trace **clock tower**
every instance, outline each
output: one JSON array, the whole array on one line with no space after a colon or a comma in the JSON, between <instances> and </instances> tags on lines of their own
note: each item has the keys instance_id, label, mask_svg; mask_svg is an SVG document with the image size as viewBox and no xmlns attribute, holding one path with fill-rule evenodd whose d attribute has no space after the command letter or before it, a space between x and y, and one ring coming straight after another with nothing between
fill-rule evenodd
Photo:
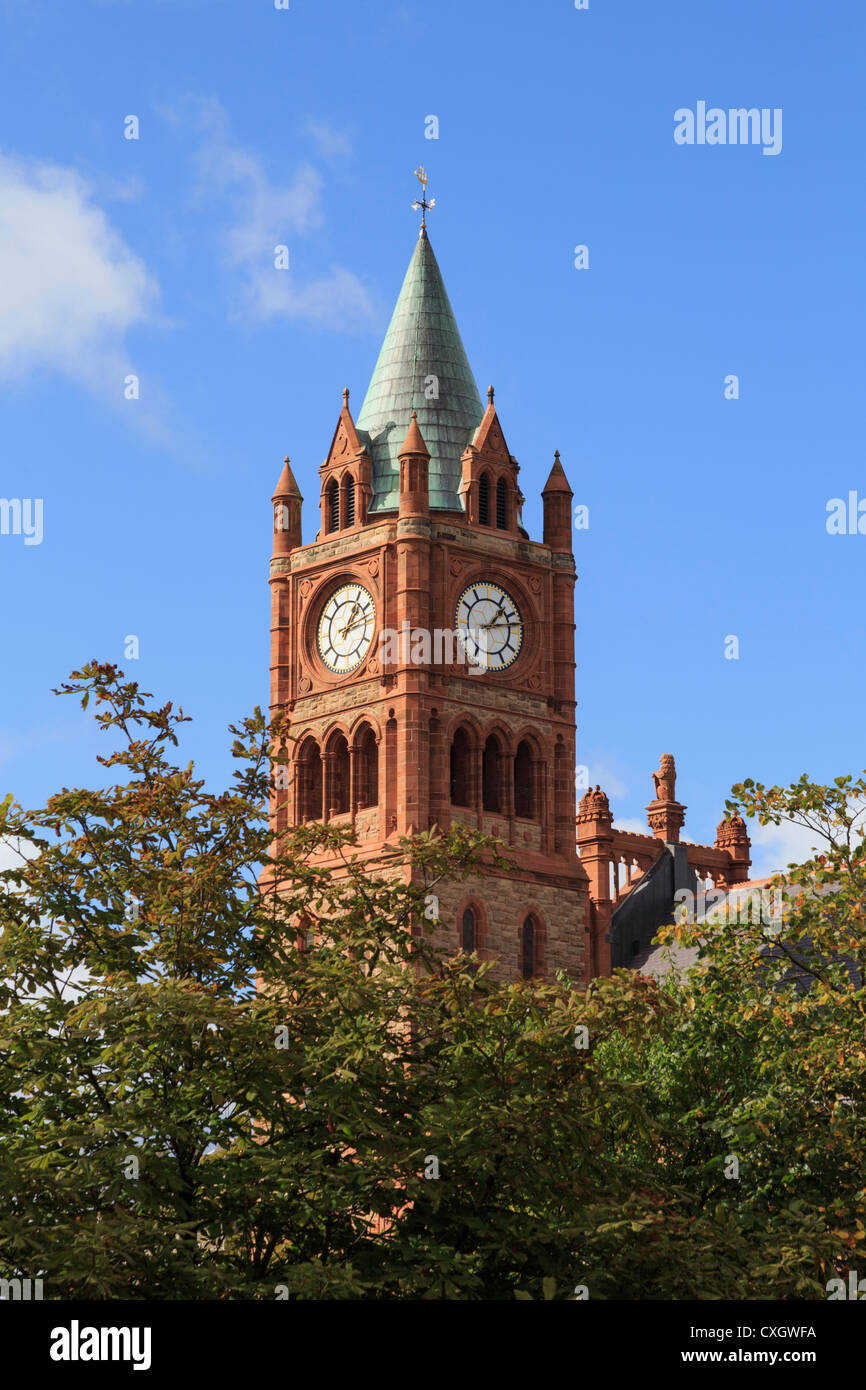
<instances>
[{"instance_id":1,"label":"clock tower","mask_svg":"<svg viewBox=\"0 0 866 1390\"><path fill-rule=\"evenodd\" d=\"M275 834L296 823L322 820L353 829L359 856L376 859L402 835L461 822L503 840L511 866L438 890L441 941L494 960L500 977L551 977L561 967L575 981L584 979L589 961L589 883L575 844L574 568L570 488L557 453L543 491L544 537L532 541L522 525L518 462L509 452L490 387L485 408L479 394L424 223L362 406L354 419L347 390L320 477L320 527L314 543L302 544L300 493L287 459L273 499L271 708L290 717L288 785L276 791L272 811Z\"/></svg>"}]
</instances>

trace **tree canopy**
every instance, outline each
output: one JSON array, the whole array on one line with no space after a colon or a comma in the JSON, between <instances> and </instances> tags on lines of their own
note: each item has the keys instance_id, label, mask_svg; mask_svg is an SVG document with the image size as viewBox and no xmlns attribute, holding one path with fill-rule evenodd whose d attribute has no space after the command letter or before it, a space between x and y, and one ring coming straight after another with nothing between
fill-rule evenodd
<instances>
[{"instance_id":1,"label":"tree canopy","mask_svg":"<svg viewBox=\"0 0 866 1390\"><path fill-rule=\"evenodd\" d=\"M671 926L670 934L702 943L696 970L661 983L625 970L606 980L497 981L488 962L462 954L430 910L438 882L495 866L502 847L463 827L406 838L374 865L358 859L348 831L307 824L274 841L266 802L287 732L257 712L230 730L237 767L229 790L211 793L192 765L175 764L184 712L158 706L115 668L91 662L60 688L92 709L110 744L100 788L60 790L36 811L2 803L0 834L21 859L0 875L0 1275L44 1278L46 1297L335 1299L822 1298L830 1279L864 1264L864 849L855 821L866 784L842 777L833 787L734 788L735 804L762 818L812 816L828 836L826 853L787 875L798 890L781 932L769 939L764 928ZM340 873L321 866L322 849L339 858Z\"/></svg>"}]
</instances>

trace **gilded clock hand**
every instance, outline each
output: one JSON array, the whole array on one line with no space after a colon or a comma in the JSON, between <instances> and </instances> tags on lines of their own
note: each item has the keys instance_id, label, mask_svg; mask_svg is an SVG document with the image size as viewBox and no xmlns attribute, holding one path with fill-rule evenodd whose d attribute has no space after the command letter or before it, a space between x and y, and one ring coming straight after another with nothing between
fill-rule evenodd
<instances>
[{"instance_id":1,"label":"gilded clock hand","mask_svg":"<svg viewBox=\"0 0 866 1390\"><path fill-rule=\"evenodd\" d=\"M349 615L348 623L340 631L340 636L344 636L347 631L348 631L354 617L358 610L359 605L355 600L352 610Z\"/></svg>"}]
</instances>

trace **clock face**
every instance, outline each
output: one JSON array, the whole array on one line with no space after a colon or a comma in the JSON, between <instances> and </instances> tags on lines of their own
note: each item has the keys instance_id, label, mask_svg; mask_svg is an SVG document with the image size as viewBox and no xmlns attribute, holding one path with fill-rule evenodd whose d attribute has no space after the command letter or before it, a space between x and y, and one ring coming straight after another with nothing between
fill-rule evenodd
<instances>
[{"instance_id":1,"label":"clock face","mask_svg":"<svg viewBox=\"0 0 866 1390\"><path fill-rule=\"evenodd\" d=\"M517 605L508 593L497 584L479 580L465 589L458 600L456 614L457 633L471 664L493 671L504 669L512 664L520 652L523 640L523 622Z\"/></svg>"},{"instance_id":2,"label":"clock face","mask_svg":"<svg viewBox=\"0 0 866 1390\"><path fill-rule=\"evenodd\" d=\"M317 633L317 647L320 658L328 669L337 674L345 674L358 667L369 651L372 642L375 622L375 605L372 596L366 588L355 582L341 585L328 599L319 618Z\"/></svg>"}]
</instances>

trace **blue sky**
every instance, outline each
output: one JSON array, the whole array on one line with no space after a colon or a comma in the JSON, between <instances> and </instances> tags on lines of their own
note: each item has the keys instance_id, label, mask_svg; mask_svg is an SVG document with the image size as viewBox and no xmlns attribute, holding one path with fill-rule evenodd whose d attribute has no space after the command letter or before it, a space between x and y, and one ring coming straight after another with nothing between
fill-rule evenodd
<instances>
[{"instance_id":1,"label":"blue sky","mask_svg":"<svg viewBox=\"0 0 866 1390\"><path fill-rule=\"evenodd\" d=\"M195 716L183 750L216 780L230 771L225 725L267 698L270 496L287 452L305 497L305 540L317 531L318 474L347 384L357 413L416 237L414 166L425 163L436 200L430 233L481 391L491 382L510 449L519 458L530 535L540 537L540 493L556 447L591 526L577 535L578 758L609 791L618 820L642 822L660 752L675 753L690 839L710 840L733 780L829 779L862 766L864 536L827 535L827 500L866 490L862 440L863 327L862 10L853 4L731 0L724 6L573 0L374 3L250 0L0 0L0 496L44 499L42 544L0 535L4 678L0 692L0 788L33 805L60 786L91 782L99 739L88 717L49 691L90 656L121 663L127 634L141 641L129 674ZM698 105L782 109L783 150L674 143L674 112ZM757 871L786 856L780 838L756 854ZM273 270L274 245L290 247L291 271ZM574 269L575 245L589 246L589 269ZM740 399L724 399L727 375L739 376ZM123 398L127 375L139 377L139 400ZM425 140L426 116L438 116L439 139ZM139 139L123 138L127 116L138 116ZM724 659L727 636L739 638L739 659Z\"/></svg>"}]
</instances>

